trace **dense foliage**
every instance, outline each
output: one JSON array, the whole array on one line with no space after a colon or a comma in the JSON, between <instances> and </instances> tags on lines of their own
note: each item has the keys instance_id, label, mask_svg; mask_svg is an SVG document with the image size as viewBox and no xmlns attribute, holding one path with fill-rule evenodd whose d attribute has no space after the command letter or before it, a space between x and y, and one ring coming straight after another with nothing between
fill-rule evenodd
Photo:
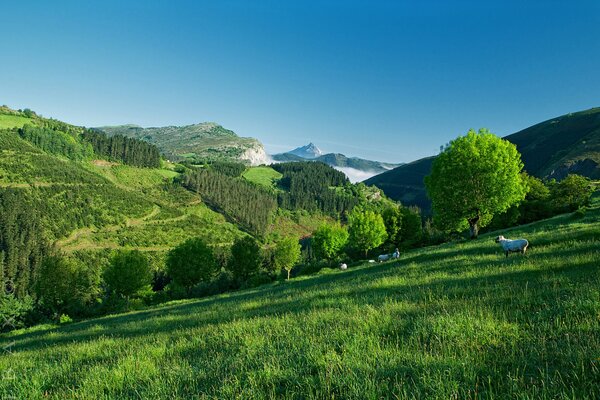
<instances>
[{"instance_id":1,"label":"dense foliage","mask_svg":"<svg viewBox=\"0 0 600 400\"><path fill-rule=\"evenodd\" d=\"M356 249L363 252L367 256L369 250L376 248L383 244L387 237L386 227L381 215L369 210L363 210L356 208L349 217L349 239L352 246Z\"/></svg>"},{"instance_id":2,"label":"dense foliage","mask_svg":"<svg viewBox=\"0 0 600 400\"><path fill-rule=\"evenodd\" d=\"M231 257L229 261L228 268L234 275L236 277L242 280L246 280L249 276L257 272L262 264L261 250L255 239L250 236L246 236L237 239L231 248Z\"/></svg>"},{"instance_id":3,"label":"dense foliage","mask_svg":"<svg viewBox=\"0 0 600 400\"><path fill-rule=\"evenodd\" d=\"M242 178L235 178L205 169L199 169L185 174L182 180L183 185L189 189L195 191L201 195L203 200L252 233L258 236L263 236L266 232L277 205L274 195L246 181Z\"/></svg>"},{"instance_id":4,"label":"dense foliage","mask_svg":"<svg viewBox=\"0 0 600 400\"><path fill-rule=\"evenodd\" d=\"M509 207L525 198L527 188L520 175L523 165L515 145L494 135L485 129L480 129L478 133L471 129L466 135L453 140L445 150L433 161L431 174L424 179L432 203L435 221L445 231L461 231L468 227L471 231L471 237L476 239L480 227L487 225L494 215L506 211Z\"/></svg>"},{"instance_id":5,"label":"dense foliage","mask_svg":"<svg viewBox=\"0 0 600 400\"><path fill-rule=\"evenodd\" d=\"M217 272L217 264L211 248L200 239L196 238L192 238L187 240L171 250L168 254L166 262L167 268L167 274L172 278L174 283L184 288L189 291L195 285L199 283L208 281Z\"/></svg>"},{"instance_id":6,"label":"dense foliage","mask_svg":"<svg viewBox=\"0 0 600 400\"><path fill-rule=\"evenodd\" d=\"M279 186L284 190L278 194L278 202L280 207L291 210L301 209L309 211L320 211L326 214L338 216L350 211L358 202L354 196L343 189L349 182L345 174L325 164L318 162L294 162L290 163L273 164L272 168L284 175L279 182Z\"/></svg>"},{"instance_id":7,"label":"dense foliage","mask_svg":"<svg viewBox=\"0 0 600 400\"><path fill-rule=\"evenodd\" d=\"M210 169L221 174L233 177L238 177L242 175L246 169L246 166L243 164L235 162L221 161L214 161L207 165Z\"/></svg>"},{"instance_id":8,"label":"dense foliage","mask_svg":"<svg viewBox=\"0 0 600 400\"><path fill-rule=\"evenodd\" d=\"M118 295L129 297L134 295L144 289L148 289L152 278L152 274L147 257L138 250L133 250L129 251L117 251L112 257L109 265L104 272L104 280L109 289Z\"/></svg>"},{"instance_id":9,"label":"dense foliage","mask_svg":"<svg viewBox=\"0 0 600 400\"><path fill-rule=\"evenodd\" d=\"M338 224L322 224L315 232L312 237L312 246L316 257L331 260L338 256L345 247L348 241L349 235L348 230L344 227Z\"/></svg>"},{"instance_id":10,"label":"dense foliage","mask_svg":"<svg viewBox=\"0 0 600 400\"><path fill-rule=\"evenodd\" d=\"M490 225L488 230L495 230L533 222L559 214L574 211L579 209L584 210L590 203L591 197L594 189L590 180L584 177L570 174L563 181L557 182L553 180L545 182L535 177L524 174L523 179L527 182L528 192L524 201L495 216Z\"/></svg>"},{"instance_id":11,"label":"dense foliage","mask_svg":"<svg viewBox=\"0 0 600 400\"><path fill-rule=\"evenodd\" d=\"M94 130L86 130L83 134L83 138L92 145L95 153L99 156L104 157L130 165L141 167L146 167L155 168L160 166L160 154L158 148L154 145L142 140L126 137L122 135L108 136L105 133Z\"/></svg>"},{"instance_id":12,"label":"dense foliage","mask_svg":"<svg viewBox=\"0 0 600 400\"><path fill-rule=\"evenodd\" d=\"M35 289L39 307L56 320L62 313L73 316L85 315L92 302L100 294L99 285L100 276L98 270L89 265L79 263L72 258L54 254L45 258L36 278Z\"/></svg>"},{"instance_id":13,"label":"dense foliage","mask_svg":"<svg viewBox=\"0 0 600 400\"><path fill-rule=\"evenodd\" d=\"M45 237L39 212L25 191L5 188L0 190L0 293L14 293L17 299L22 299L31 294L37 273L44 257L48 252L49 246Z\"/></svg>"},{"instance_id":14,"label":"dense foliage","mask_svg":"<svg viewBox=\"0 0 600 400\"><path fill-rule=\"evenodd\" d=\"M77 136L74 136L59 130L55 130L45 127L40 127L27 124L22 128L18 130L20 136L40 149L52 154L64 156L73 160L80 160L90 158L93 154L93 148L87 143L81 143L77 140Z\"/></svg>"}]
</instances>

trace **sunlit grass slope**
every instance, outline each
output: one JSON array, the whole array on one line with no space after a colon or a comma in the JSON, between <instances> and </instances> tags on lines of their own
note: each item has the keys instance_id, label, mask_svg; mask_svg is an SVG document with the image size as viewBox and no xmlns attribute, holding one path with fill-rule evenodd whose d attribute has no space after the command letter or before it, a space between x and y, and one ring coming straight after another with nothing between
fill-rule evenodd
<instances>
[{"instance_id":1,"label":"sunlit grass slope","mask_svg":"<svg viewBox=\"0 0 600 400\"><path fill-rule=\"evenodd\" d=\"M513 255L506 259L490 234L475 241L450 244L407 252L397 262L353 268L346 271L325 270L321 274L246 291L199 300L172 303L153 309L54 327L39 328L3 336L0 345L12 344L12 354L0 357L0 371L10 370L15 379L0 381L0 396L20 398L146 398L349 398L353 399L386 398L565 398L600 398L600 212L596 205L583 216L567 215L502 233L508 237L527 237L532 244L527 256Z\"/></svg>"},{"instance_id":2,"label":"sunlit grass slope","mask_svg":"<svg viewBox=\"0 0 600 400\"><path fill-rule=\"evenodd\" d=\"M278 181L282 178L282 174L270 167L264 166L255 167L249 168L244 172L243 177L249 181L268 188L271 189L275 189Z\"/></svg>"}]
</instances>

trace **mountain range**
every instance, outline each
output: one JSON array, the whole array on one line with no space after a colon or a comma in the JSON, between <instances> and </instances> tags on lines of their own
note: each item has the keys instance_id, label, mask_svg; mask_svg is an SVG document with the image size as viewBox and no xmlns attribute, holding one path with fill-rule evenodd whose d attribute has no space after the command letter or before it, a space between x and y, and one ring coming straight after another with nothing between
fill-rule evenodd
<instances>
[{"instance_id":1,"label":"mountain range","mask_svg":"<svg viewBox=\"0 0 600 400\"><path fill-rule=\"evenodd\" d=\"M358 182L381 173L393 169L401 164L396 164L373 161L355 157L348 157L343 154L337 153L328 153L326 154L312 142L307 145L297 148L285 153L276 154L272 156L273 160L281 162L320 161L345 173L352 182Z\"/></svg>"},{"instance_id":2,"label":"mountain range","mask_svg":"<svg viewBox=\"0 0 600 400\"><path fill-rule=\"evenodd\" d=\"M258 139L246 137L240 137L233 131L213 122L205 122L191 125L181 126L149 127L145 128L133 124L97 127L96 129L110 136L121 135L150 142L158 147L162 154L172 161L194 161L217 160L240 161L249 165L269 164L272 162L319 161L331 166L343 172L354 182L362 181L368 178L396 167L401 164L396 164L367 160L355 157L348 157L339 153L330 153L326 154L313 143L288 151L290 152L268 156L262 144Z\"/></svg>"},{"instance_id":3,"label":"mountain range","mask_svg":"<svg viewBox=\"0 0 600 400\"><path fill-rule=\"evenodd\" d=\"M571 113L542 122L505 137L505 139L515 144L522 156L525 171L532 175L540 178L560 180L570 173L575 173L594 179L600 179L600 108L594 108L584 111ZM427 196L423 180L430 172L435 155L400 166L364 181L368 185L375 185L384 191L386 195L407 205L417 205L427 213L430 209L430 201Z\"/></svg>"}]
</instances>

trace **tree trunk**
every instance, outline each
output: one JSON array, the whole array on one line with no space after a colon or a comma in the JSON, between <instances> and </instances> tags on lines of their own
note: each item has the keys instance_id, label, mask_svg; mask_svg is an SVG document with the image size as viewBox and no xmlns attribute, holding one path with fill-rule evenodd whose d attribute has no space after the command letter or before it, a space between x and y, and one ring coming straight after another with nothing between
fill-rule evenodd
<instances>
[{"instance_id":1,"label":"tree trunk","mask_svg":"<svg viewBox=\"0 0 600 400\"><path fill-rule=\"evenodd\" d=\"M290 278L291 269L288 269L287 272L287 280L291 279Z\"/></svg>"},{"instance_id":2,"label":"tree trunk","mask_svg":"<svg viewBox=\"0 0 600 400\"><path fill-rule=\"evenodd\" d=\"M473 239L477 239L479 230L479 226L478 223L480 219L479 211L477 211L477 213L476 217L468 219L468 221L470 228L470 238Z\"/></svg>"}]
</instances>

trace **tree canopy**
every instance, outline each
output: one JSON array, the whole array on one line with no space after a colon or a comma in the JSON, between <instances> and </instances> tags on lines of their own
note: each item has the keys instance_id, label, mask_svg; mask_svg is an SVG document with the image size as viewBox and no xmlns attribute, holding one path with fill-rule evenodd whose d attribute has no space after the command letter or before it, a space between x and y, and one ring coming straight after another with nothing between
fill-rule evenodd
<instances>
[{"instance_id":1,"label":"tree canopy","mask_svg":"<svg viewBox=\"0 0 600 400\"><path fill-rule=\"evenodd\" d=\"M312 239L312 245L317 257L321 257L330 260L337 256L347 243L349 235L347 229L338 224L333 225L331 224L322 224L314 233Z\"/></svg>"},{"instance_id":2,"label":"tree canopy","mask_svg":"<svg viewBox=\"0 0 600 400\"><path fill-rule=\"evenodd\" d=\"M217 264L212 251L210 247L199 238L193 238L187 240L176 247L169 251L166 262L167 266L167 273L173 280L177 284L189 290L193 286L201 282L210 280L217 270Z\"/></svg>"},{"instance_id":3,"label":"tree canopy","mask_svg":"<svg viewBox=\"0 0 600 400\"><path fill-rule=\"evenodd\" d=\"M425 183L432 205L435 223L447 231L461 231L469 227L471 231L471 237L476 238L480 227L484 226L490 222L494 214L506 211L510 206L524 200L528 188L521 175L523 164L515 145L494 135L486 129L480 129L478 133L471 129L466 135L453 140L450 144L433 162L431 174L425 178Z\"/></svg>"},{"instance_id":4,"label":"tree canopy","mask_svg":"<svg viewBox=\"0 0 600 400\"><path fill-rule=\"evenodd\" d=\"M373 249L383 244L387 237L386 228L382 216L374 211L366 210L356 209L349 215L349 237L351 245L358 250L363 251L366 257L369 250Z\"/></svg>"},{"instance_id":5,"label":"tree canopy","mask_svg":"<svg viewBox=\"0 0 600 400\"><path fill-rule=\"evenodd\" d=\"M261 265L261 253L260 248L255 239L250 236L244 236L235 241L231 249L231 253L232 257L229 261L229 269L233 272L235 276L243 280L252 274L258 271Z\"/></svg>"},{"instance_id":6,"label":"tree canopy","mask_svg":"<svg viewBox=\"0 0 600 400\"><path fill-rule=\"evenodd\" d=\"M104 279L107 285L115 292L126 297L134 295L151 284L152 275L149 266L148 260L144 254L137 250L132 251L118 251L112 257L109 265L104 274Z\"/></svg>"},{"instance_id":7,"label":"tree canopy","mask_svg":"<svg viewBox=\"0 0 600 400\"><path fill-rule=\"evenodd\" d=\"M287 270L287 278L289 281L291 271L293 267L299 260L301 253L301 247L297 239L290 237L286 237L277 242L274 253L273 262L276 269L281 270Z\"/></svg>"}]
</instances>

